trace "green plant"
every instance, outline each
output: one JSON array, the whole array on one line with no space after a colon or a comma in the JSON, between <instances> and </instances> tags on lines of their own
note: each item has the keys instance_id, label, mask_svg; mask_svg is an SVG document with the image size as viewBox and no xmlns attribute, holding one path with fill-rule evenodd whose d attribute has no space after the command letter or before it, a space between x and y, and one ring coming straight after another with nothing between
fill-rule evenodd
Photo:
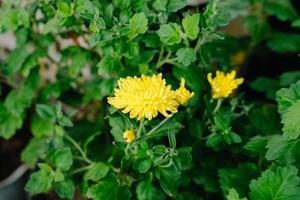
<instances>
[{"instance_id":1,"label":"green plant","mask_svg":"<svg viewBox=\"0 0 300 200\"><path fill-rule=\"evenodd\" d=\"M32 138L21 154L22 161L34 170L25 188L28 193L36 194L54 191L61 198L73 199L75 192L92 199L166 199L170 198L183 199L276 200L297 200L300 195L298 168L299 164L300 106L300 71L285 72L278 78L259 77L253 82L247 79L247 70L245 63L261 44L267 44L267 48L278 53L299 52L300 35L276 30L268 20L273 17L286 22L291 26L299 29L299 15L289 0L231 0L225 1L213 0L203 7L186 7L187 0L65 0L11 1L7 0L0 3L0 31L14 33L17 45L0 64L1 73L0 136L6 139L13 137L17 130L26 130L29 125ZM247 33L243 38L233 38L222 30L237 16L242 16ZM266 98L249 98L248 92L253 90L265 93Z\"/></svg>"}]
</instances>

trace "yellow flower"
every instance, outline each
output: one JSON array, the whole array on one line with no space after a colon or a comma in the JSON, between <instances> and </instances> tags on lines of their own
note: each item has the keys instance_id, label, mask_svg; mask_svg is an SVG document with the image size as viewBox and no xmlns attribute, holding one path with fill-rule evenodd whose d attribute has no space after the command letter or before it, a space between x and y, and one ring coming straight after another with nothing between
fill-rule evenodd
<instances>
[{"instance_id":1,"label":"yellow flower","mask_svg":"<svg viewBox=\"0 0 300 200\"><path fill-rule=\"evenodd\" d=\"M135 139L135 134L133 130L131 130L127 129L123 134L123 137L126 142L129 143L133 142Z\"/></svg>"},{"instance_id":2,"label":"yellow flower","mask_svg":"<svg viewBox=\"0 0 300 200\"><path fill-rule=\"evenodd\" d=\"M166 81L162 78L162 74L149 76L143 75L140 77L133 77L121 78L118 82L119 88L115 88L114 97L108 97L108 103L112 105L118 109L123 109L122 112L130 114L130 118L137 118L139 120L145 117L149 120L156 117L160 113L166 117L170 117L172 113L176 113L179 105L176 99L176 94L174 90L172 90L170 85L166 85Z\"/></svg>"},{"instance_id":3,"label":"yellow flower","mask_svg":"<svg viewBox=\"0 0 300 200\"><path fill-rule=\"evenodd\" d=\"M185 104L190 98L194 96L194 92L191 93L190 91L185 88L185 80L186 79L182 78L181 79L180 87L175 91L176 95L176 100L181 104Z\"/></svg>"},{"instance_id":4,"label":"yellow flower","mask_svg":"<svg viewBox=\"0 0 300 200\"><path fill-rule=\"evenodd\" d=\"M225 75L224 72L217 71L216 73L216 77L213 79L212 80L212 75L210 72L207 76L208 81L210 84L212 88L212 92L213 96L211 96L215 99L221 98L225 98L229 96L233 91L235 89L241 84L242 84L244 80L243 78L239 78L235 79L236 73L236 71L234 70Z\"/></svg>"}]
</instances>

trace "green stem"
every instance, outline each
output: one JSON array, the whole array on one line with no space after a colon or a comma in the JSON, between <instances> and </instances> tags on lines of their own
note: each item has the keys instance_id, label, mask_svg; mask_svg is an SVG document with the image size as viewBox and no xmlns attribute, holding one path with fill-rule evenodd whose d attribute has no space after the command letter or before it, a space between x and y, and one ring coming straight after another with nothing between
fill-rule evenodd
<instances>
[{"instance_id":1,"label":"green stem","mask_svg":"<svg viewBox=\"0 0 300 200\"><path fill-rule=\"evenodd\" d=\"M220 108L222 104L223 100L224 99L218 99L217 102L217 104L215 108L212 113L214 115Z\"/></svg>"},{"instance_id":2,"label":"green stem","mask_svg":"<svg viewBox=\"0 0 300 200\"><path fill-rule=\"evenodd\" d=\"M171 114L171 116L166 118L162 121L156 126L147 133L147 135L150 135L154 132L169 120L172 116Z\"/></svg>"},{"instance_id":3,"label":"green stem","mask_svg":"<svg viewBox=\"0 0 300 200\"><path fill-rule=\"evenodd\" d=\"M84 160L85 161L90 164L93 164L93 160L92 162L86 155L78 143L72 138L68 135L66 134L64 134L64 136L69 142L73 144L73 145L79 152Z\"/></svg>"},{"instance_id":4,"label":"green stem","mask_svg":"<svg viewBox=\"0 0 300 200\"><path fill-rule=\"evenodd\" d=\"M83 172L87 170L88 170L94 166L94 164L92 164L76 169L69 174L74 175L75 175L75 174Z\"/></svg>"},{"instance_id":5,"label":"green stem","mask_svg":"<svg viewBox=\"0 0 300 200\"><path fill-rule=\"evenodd\" d=\"M137 133L137 138L140 138L143 126L144 126L144 119L146 118L142 118L139 125Z\"/></svg>"}]
</instances>

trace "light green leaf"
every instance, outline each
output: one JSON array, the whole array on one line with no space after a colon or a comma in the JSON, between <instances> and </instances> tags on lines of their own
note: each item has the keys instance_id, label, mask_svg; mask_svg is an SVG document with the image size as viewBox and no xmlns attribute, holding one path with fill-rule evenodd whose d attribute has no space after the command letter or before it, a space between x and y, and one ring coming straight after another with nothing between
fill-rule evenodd
<instances>
[{"instance_id":1,"label":"light green leaf","mask_svg":"<svg viewBox=\"0 0 300 200\"><path fill-rule=\"evenodd\" d=\"M47 172L41 169L40 171L33 173L30 177L30 178L25 187L25 190L30 193L35 194L44 193L49 191L52 185L53 179L53 177Z\"/></svg>"},{"instance_id":2,"label":"light green leaf","mask_svg":"<svg viewBox=\"0 0 300 200\"><path fill-rule=\"evenodd\" d=\"M54 128L53 124L52 124L47 120L42 118L37 115L34 115L31 120L31 131L34 136L38 138L52 136L54 132Z\"/></svg>"},{"instance_id":3,"label":"light green leaf","mask_svg":"<svg viewBox=\"0 0 300 200\"><path fill-rule=\"evenodd\" d=\"M240 198L238 193L237 192L234 188L232 188L229 190L229 194L226 196L227 200L247 200L247 198Z\"/></svg>"},{"instance_id":4,"label":"light green leaf","mask_svg":"<svg viewBox=\"0 0 300 200\"><path fill-rule=\"evenodd\" d=\"M30 141L22 152L21 155L21 160L28 166L32 168L34 168L35 165L38 160L39 157L45 152L47 148L45 140L41 139L34 138L30 140Z\"/></svg>"},{"instance_id":5,"label":"light green leaf","mask_svg":"<svg viewBox=\"0 0 300 200\"><path fill-rule=\"evenodd\" d=\"M288 139L289 140L297 139L299 137L300 133L300 100L298 100L290 106L285 113L282 114L282 122L284 125L283 130L282 128L284 137Z\"/></svg>"},{"instance_id":6,"label":"light green leaf","mask_svg":"<svg viewBox=\"0 0 300 200\"><path fill-rule=\"evenodd\" d=\"M133 16L129 21L130 29L129 36L128 34L129 39L133 39L134 38L139 34L144 34L148 29L148 20L143 12L139 13L137 13L133 15Z\"/></svg>"},{"instance_id":7,"label":"light green leaf","mask_svg":"<svg viewBox=\"0 0 300 200\"><path fill-rule=\"evenodd\" d=\"M182 24L186 34L189 39L194 40L198 37L198 34L200 30L199 26L200 16L199 14L192 14L194 15L189 15L185 16L183 20L182 19Z\"/></svg>"},{"instance_id":8,"label":"light green leaf","mask_svg":"<svg viewBox=\"0 0 300 200\"><path fill-rule=\"evenodd\" d=\"M16 131L17 130L21 128L23 123L23 120L21 116L15 116L8 112L5 107L1 104L0 105L0 136L6 139L8 139L12 137L15 133Z\"/></svg>"},{"instance_id":9,"label":"light green leaf","mask_svg":"<svg viewBox=\"0 0 300 200\"><path fill-rule=\"evenodd\" d=\"M157 32L158 36L159 35L161 42L165 43L166 45L170 45L179 44L182 40L182 36L181 38L182 32L178 24L174 23L168 23L170 24L165 24L160 26L160 28Z\"/></svg>"},{"instance_id":10,"label":"light green leaf","mask_svg":"<svg viewBox=\"0 0 300 200\"><path fill-rule=\"evenodd\" d=\"M274 1L267 1L265 5L265 9L268 14L276 16L279 19L283 21L290 20L295 20L295 17L296 19L298 15L297 12L291 3L290 0L278 0Z\"/></svg>"}]
</instances>

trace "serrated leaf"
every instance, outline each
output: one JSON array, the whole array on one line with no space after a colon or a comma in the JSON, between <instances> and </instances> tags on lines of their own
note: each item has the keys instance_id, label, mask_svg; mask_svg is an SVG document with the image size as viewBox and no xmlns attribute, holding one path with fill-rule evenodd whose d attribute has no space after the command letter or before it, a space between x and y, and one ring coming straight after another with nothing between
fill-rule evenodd
<instances>
[{"instance_id":1,"label":"serrated leaf","mask_svg":"<svg viewBox=\"0 0 300 200\"><path fill-rule=\"evenodd\" d=\"M170 45L179 44L182 40L181 36L182 32L178 24L174 23L168 23L170 24L165 24L160 26L160 28L157 32L158 36L159 35L161 42L165 43L166 45Z\"/></svg>"},{"instance_id":2,"label":"serrated leaf","mask_svg":"<svg viewBox=\"0 0 300 200\"><path fill-rule=\"evenodd\" d=\"M129 36L128 34L129 39L133 39L134 38L139 34L144 34L148 29L148 20L143 12L139 13L137 13L133 15L133 16L129 21L130 29Z\"/></svg>"},{"instance_id":3,"label":"serrated leaf","mask_svg":"<svg viewBox=\"0 0 300 200\"><path fill-rule=\"evenodd\" d=\"M261 177L255 180L252 180L250 184L250 200L299 200L300 190L299 184L300 182L300 178L297 176L298 170L295 166L287 166L285 167L279 167L275 170L268 169L262 173Z\"/></svg>"},{"instance_id":4,"label":"serrated leaf","mask_svg":"<svg viewBox=\"0 0 300 200\"><path fill-rule=\"evenodd\" d=\"M286 112L282 114L282 122L284 125L283 130L282 128L284 137L288 139L289 140L297 139L299 137L300 133L300 100L298 100L289 107Z\"/></svg>"},{"instance_id":5,"label":"serrated leaf","mask_svg":"<svg viewBox=\"0 0 300 200\"><path fill-rule=\"evenodd\" d=\"M109 167L104 163L101 162L97 163L96 162L95 166L94 166L90 169L84 174L84 179L87 180L91 180L96 182L105 177L109 171Z\"/></svg>"},{"instance_id":6,"label":"serrated leaf","mask_svg":"<svg viewBox=\"0 0 300 200\"><path fill-rule=\"evenodd\" d=\"M51 158L52 161L54 165L61 169L62 171L66 171L70 169L73 163L72 153L70 148L69 147L65 147L67 148L60 149L54 152L54 153Z\"/></svg>"},{"instance_id":7,"label":"serrated leaf","mask_svg":"<svg viewBox=\"0 0 300 200\"><path fill-rule=\"evenodd\" d=\"M234 188L232 188L229 190L229 194L226 196L227 200L247 200L247 198L240 198L238 193L237 192Z\"/></svg>"},{"instance_id":8,"label":"serrated leaf","mask_svg":"<svg viewBox=\"0 0 300 200\"><path fill-rule=\"evenodd\" d=\"M194 49L187 47L183 48L181 48L177 50L176 55L179 63L180 63L187 67L188 66L196 60L196 51Z\"/></svg>"},{"instance_id":9,"label":"serrated leaf","mask_svg":"<svg viewBox=\"0 0 300 200\"><path fill-rule=\"evenodd\" d=\"M63 199L64 198L71 199L69 200L73 199L73 198L75 191L75 186L72 180L68 179L66 180L65 180L56 184L55 183L54 189L58 195L59 197Z\"/></svg>"},{"instance_id":10,"label":"serrated leaf","mask_svg":"<svg viewBox=\"0 0 300 200\"><path fill-rule=\"evenodd\" d=\"M182 25L188 38L192 40L195 40L198 36L198 34L200 30L199 26L200 16L199 14L192 14L194 15L189 15L185 16L183 20L182 21Z\"/></svg>"}]
</instances>

